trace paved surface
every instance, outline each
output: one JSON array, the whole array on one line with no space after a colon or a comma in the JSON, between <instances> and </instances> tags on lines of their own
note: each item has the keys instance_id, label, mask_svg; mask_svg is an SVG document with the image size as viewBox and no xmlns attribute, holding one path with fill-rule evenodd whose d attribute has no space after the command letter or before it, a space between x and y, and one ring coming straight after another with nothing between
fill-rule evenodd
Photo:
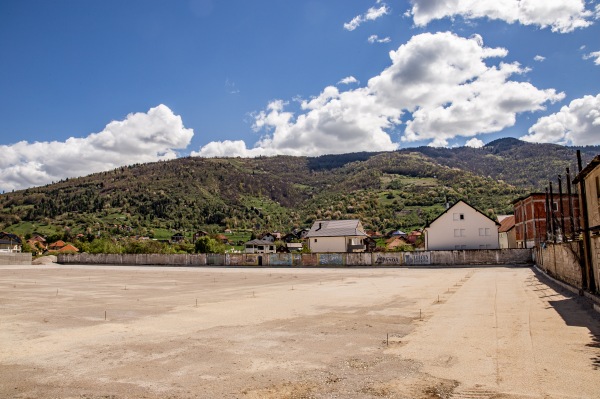
<instances>
[{"instance_id":1,"label":"paved surface","mask_svg":"<svg viewBox=\"0 0 600 399\"><path fill-rule=\"evenodd\" d=\"M254 269L48 266L0 266L0 397L12 398L298 398L512 398L600 398L600 320L582 300L554 290L530 268L374 269Z\"/></svg>"}]
</instances>

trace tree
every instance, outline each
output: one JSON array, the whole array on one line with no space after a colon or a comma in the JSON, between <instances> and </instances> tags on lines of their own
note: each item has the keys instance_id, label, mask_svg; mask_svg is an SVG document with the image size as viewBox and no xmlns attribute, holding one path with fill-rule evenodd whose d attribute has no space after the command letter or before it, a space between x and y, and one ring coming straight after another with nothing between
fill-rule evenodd
<instances>
[{"instance_id":1,"label":"tree","mask_svg":"<svg viewBox=\"0 0 600 399\"><path fill-rule=\"evenodd\" d=\"M226 248L224 244L215 239L208 236L202 236L204 237L199 237L195 244L195 249L196 253L225 253Z\"/></svg>"}]
</instances>

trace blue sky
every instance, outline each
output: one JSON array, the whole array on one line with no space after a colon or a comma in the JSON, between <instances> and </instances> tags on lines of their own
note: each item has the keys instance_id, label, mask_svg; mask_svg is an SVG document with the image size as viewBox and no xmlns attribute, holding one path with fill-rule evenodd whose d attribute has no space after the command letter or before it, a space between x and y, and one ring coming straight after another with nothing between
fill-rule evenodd
<instances>
[{"instance_id":1,"label":"blue sky","mask_svg":"<svg viewBox=\"0 0 600 399\"><path fill-rule=\"evenodd\" d=\"M19 189L134 163L188 156L316 155L360 151L386 151L421 145L448 146L479 146L500 137L516 137L535 142L551 142L569 145L600 145L600 7L597 1L570 0L542 1L524 0L488 1L460 0L366 1L304 1L182 0L162 1L0 0L0 192Z\"/></svg>"}]
</instances>

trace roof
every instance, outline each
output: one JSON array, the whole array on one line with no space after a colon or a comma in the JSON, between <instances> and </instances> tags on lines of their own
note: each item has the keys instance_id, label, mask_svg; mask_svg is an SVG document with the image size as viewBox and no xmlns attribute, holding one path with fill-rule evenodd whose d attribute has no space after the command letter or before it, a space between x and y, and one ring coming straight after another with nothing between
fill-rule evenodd
<instances>
[{"instance_id":1,"label":"roof","mask_svg":"<svg viewBox=\"0 0 600 399\"><path fill-rule=\"evenodd\" d=\"M482 215L483 216L488 219L495 223L495 224L499 226L501 225L497 221L492 219L479 210L463 200L459 200L456 202L437 217L435 219L428 223L426 227L430 227L436 220L440 218L445 214L447 213L457 205L462 202L463 203Z\"/></svg>"},{"instance_id":2,"label":"roof","mask_svg":"<svg viewBox=\"0 0 600 399\"><path fill-rule=\"evenodd\" d=\"M506 232L513 228L515 225L515 215L511 215L506 217L500 222L499 232Z\"/></svg>"},{"instance_id":3,"label":"roof","mask_svg":"<svg viewBox=\"0 0 600 399\"><path fill-rule=\"evenodd\" d=\"M61 248L65 246L67 244L64 241L60 240L50 244L49 247L50 248Z\"/></svg>"},{"instance_id":4,"label":"roof","mask_svg":"<svg viewBox=\"0 0 600 399\"><path fill-rule=\"evenodd\" d=\"M4 232L0 232L0 239L3 239L11 242L20 244L21 242L21 240L16 234Z\"/></svg>"},{"instance_id":5,"label":"roof","mask_svg":"<svg viewBox=\"0 0 600 399\"><path fill-rule=\"evenodd\" d=\"M255 240L251 240L245 243L245 245L274 245L274 243L270 241L266 240L254 239Z\"/></svg>"},{"instance_id":6,"label":"roof","mask_svg":"<svg viewBox=\"0 0 600 399\"><path fill-rule=\"evenodd\" d=\"M367 236L361 225L360 220L355 219L353 220L319 220L314 223L306 237L333 237L356 236Z\"/></svg>"},{"instance_id":7,"label":"roof","mask_svg":"<svg viewBox=\"0 0 600 399\"><path fill-rule=\"evenodd\" d=\"M599 165L600 165L600 155L596 155L592 160L573 180L572 183L574 184L579 183L580 180L583 179L593 170Z\"/></svg>"},{"instance_id":8,"label":"roof","mask_svg":"<svg viewBox=\"0 0 600 399\"><path fill-rule=\"evenodd\" d=\"M79 252L79 249L74 246L70 244L66 244L66 245L59 249L59 252Z\"/></svg>"}]
</instances>

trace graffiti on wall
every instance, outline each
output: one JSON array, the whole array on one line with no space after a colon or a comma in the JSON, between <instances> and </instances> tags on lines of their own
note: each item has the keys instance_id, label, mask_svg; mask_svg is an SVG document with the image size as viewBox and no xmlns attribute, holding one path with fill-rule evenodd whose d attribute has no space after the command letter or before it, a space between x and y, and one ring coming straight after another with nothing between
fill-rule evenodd
<instances>
[{"instance_id":1,"label":"graffiti on wall","mask_svg":"<svg viewBox=\"0 0 600 399\"><path fill-rule=\"evenodd\" d=\"M377 265L398 265L402 264L401 255L397 254L381 253L377 253L376 256L374 264Z\"/></svg>"},{"instance_id":2,"label":"graffiti on wall","mask_svg":"<svg viewBox=\"0 0 600 399\"><path fill-rule=\"evenodd\" d=\"M344 265L342 253L329 253L327 254L319 254L319 264L322 265Z\"/></svg>"},{"instance_id":3,"label":"graffiti on wall","mask_svg":"<svg viewBox=\"0 0 600 399\"><path fill-rule=\"evenodd\" d=\"M415 253L405 253L404 258L404 263L407 265L430 265L431 263L430 253L428 252L417 252Z\"/></svg>"}]
</instances>

